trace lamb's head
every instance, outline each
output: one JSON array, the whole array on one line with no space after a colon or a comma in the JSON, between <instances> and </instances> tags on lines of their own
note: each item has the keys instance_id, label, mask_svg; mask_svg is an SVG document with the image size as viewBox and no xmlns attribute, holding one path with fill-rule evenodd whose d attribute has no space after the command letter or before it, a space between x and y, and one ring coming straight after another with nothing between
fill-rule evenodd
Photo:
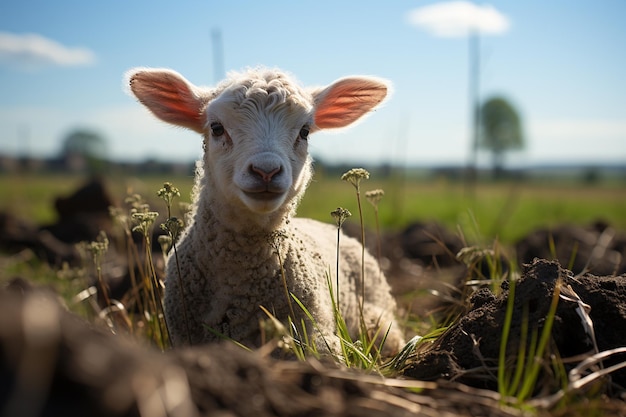
<instances>
[{"instance_id":1,"label":"lamb's head","mask_svg":"<svg viewBox=\"0 0 626 417\"><path fill-rule=\"evenodd\" d=\"M219 199L233 209L244 210L248 216L281 217L292 214L311 177L311 161L307 149L309 134L321 129L341 128L352 124L383 101L387 93L387 82L368 77L350 77L339 80L324 88L303 89L284 73L276 70L253 69L240 73L233 73L215 88L198 88L173 71L154 69L136 69L129 73L130 88L134 95L159 118L167 122L194 130L204 136L204 169L207 180L219 193Z\"/></svg>"}]
</instances>

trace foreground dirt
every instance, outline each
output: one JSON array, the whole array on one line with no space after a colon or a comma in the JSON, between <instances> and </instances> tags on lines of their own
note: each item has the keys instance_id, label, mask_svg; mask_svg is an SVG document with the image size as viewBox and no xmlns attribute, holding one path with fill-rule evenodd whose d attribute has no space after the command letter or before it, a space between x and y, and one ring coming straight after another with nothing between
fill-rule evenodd
<instances>
[{"instance_id":1,"label":"foreground dirt","mask_svg":"<svg viewBox=\"0 0 626 417\"><path fill-rule=\"evenodd\" d=\"M178 350L162 353L94 327L63 309L53 294L39 290L23 292L23 284L0 293L0 415L7 416L216 416L455 416L478 415L509 416L517 413L499 408L492 392L470 390L460 385L386 379L342 369L331 363L284 361L273 360L257 352L247 352L231 344L225 344Z\"/></svg>"},{"instance_id":2,"label":"foreground dirt","mask_svg":"<svg viewBox=\"0 0 626 417\"><path fill-rule=\"evenodd\" d=\"M280 361L268 357L262 350L250 353L228 343L162 352L97 328L67 311L53 292L32 288L24 282L15 281L0 293L0 415L13 416L288 416L503 416L523 415L521 411L502 406L494 389L494 380L487 377L497 356L508 291L497 297L483 289L474 296L472 309L430 347L406 367L403 379L390 379L345 369L328 361ZM626 346L625 277L573 276L554 262L537 260L517 284L510 346L519 346L518 331L524 317L541 327L556 283L559 279L590 306L597 346L601 350ZM572 301L560 299L553 331L555 343L565 356L588 353L594 345L585 331ZM626 416L626 405L621 399L625 378L623 370L612 374L610 396L597 394L566 414L585 415L590 410Z\"/></svg>"}]
</instances>

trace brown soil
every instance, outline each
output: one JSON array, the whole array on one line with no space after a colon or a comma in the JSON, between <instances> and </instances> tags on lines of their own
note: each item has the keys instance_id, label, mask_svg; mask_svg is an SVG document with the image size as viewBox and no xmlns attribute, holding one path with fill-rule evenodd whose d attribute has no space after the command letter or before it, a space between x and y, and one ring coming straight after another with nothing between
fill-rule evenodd
<instances>
[{"instance_id":1,"label":"brown soil","mask_svg":"<svg viewBox=\"0 0 626 417\"><path fill-rule=\"evenodd\" d=\"M524 323L529 325L527 341L533 332L540 334L548 314L557 282L560 282L562 296L567 293L566 287L570 287L590 309L589 316L592 322L597 348L600 352L626 346L626 276L599 277L588 274L574 276L571 272L560 267L558 263L536 259L526 270L516 285L508 347L509 356L519 351L522 345L521 337ZM497 366L510 289L505 281L502 293L497 297L485 288L472 296L469 311L427 350L418 355L418 359L407 367L404 372L405 376L423 380L433 380L443 378L482 388L497 390ZM594 342L583 326L577 303L561 298L558 303L552 331L553 351L565 359L575 357L585 357L594 352ZM617 391L626 386L626 371L622 370L612 374L612 381ZM606 361L604 365L609 366L617 361L624 362L626 354ZM578 363L580 359L566 366L567 371ZM559 387L543 387L552 391Z\"/></svg>"},{"instance_id":2,"label":"brown soil","mask_svg":"<svg viewBox=\"0 0 626 417\"><path fill-rule=\"evenodd\" d=\"M0 415L57 416L323 416L468 416L479 415L502 416L522 415L521 411L500 406L496 392L483 389L496 389L494 374L509 290L496 297L483 289L473 297L471 310L403 371L406 379L386 379L339 367L328 361L297 362L271 359L261 351L248 352L227 343L162 352L95 327L65 310L52 292L34 288L19 279L0 292ZM527 271L517 285L509 347L519 347L519 330L526 310L530 324L543 325L557 279L568 285L590 306L598 348L602 350L626 346L625 277L573 276L554 262L538 260ZM572 302L560 299L553 330L554 341L563 356L589 354L592 345ZM612 373L611 397L594 395L595 401L583 402L577 412L584 416L587 409L626 416L626 404L619 398L626 379L623 371Z\"/></svg>"}]
</instances>

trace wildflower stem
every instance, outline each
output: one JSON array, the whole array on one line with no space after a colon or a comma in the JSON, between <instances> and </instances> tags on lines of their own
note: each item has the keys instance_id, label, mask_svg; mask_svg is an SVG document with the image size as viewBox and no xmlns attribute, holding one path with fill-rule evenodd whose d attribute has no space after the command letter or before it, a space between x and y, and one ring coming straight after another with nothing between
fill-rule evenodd
<instances>
[{"instance_id":1,"label":"wildflower stem","mask_svg":"<svg viewBox=\"0 0 626 417\"><path fill-rule=\"evenodd\" d=\"M381 259L381 251L382 253L381 244L381 238L379 220L378 209L379 208L375 207L375 220L376 224L377 244L377 260L379 265L380 265Z\"/></svg>"},{"instance_id":2,"label":"wildflower stem","mask_svg":"<svg viewBox=\"0 0 626 417\"><path fill-rule=\"evenodd\" d=\"M93 262L97 277L98 282L101 289L104 301L107 307L111 306L111 301L108 294L108 289L106 284L103 279L102 272L102 259L108 249L109 241L104 231L101 231L95 241L83 244L85 249L91 252Z\"/></svg>"},{"instance_id":3,"label":"wildflower stem","mask_svg":"<svg viewBox=\"0 0 626 417\"><path fill-rule=\"evenodd\" d=\"M369 179L370 175L368 171L362 168L353 168L342 175L341 179L351 183L355 187L359 212L361 231L362 256L361 257L361 298L359 304L362 324L364 328L363 318L365 291L365 266L364 262L365 254L365 233L362 212L360 194L360 183L362 179Z\"/></svg>"},{"instance_id":4,"label":"wildflower stem","mask_svg":"<svg viewBox=\"0 0 626 417\"><path fill-rule=\"evenodd\" d=\"M185 325L187 333L187 340L189 345L191 345L191 332L189 326L189 322L187 314L187 307L184 294L182 278L182 272L181 272L179 259L177 251L177 247L175 242L172 243L176 263L178 283L182 301L183 311L183 318L185 322Z\"/></svg>"},{"instance_id":5,"label":"wildflower stem","mask_svg":"<svg viewBox=\"0 0 626 417\"><path fill-rule=\"evenodd\" d=\"M129 228L127 227L125 228L126 240L127 258L129 263L128 267L128 271L130 276L132 288L131 289L133 295L133 299L137 304L140 311L144 311L143 303L141 295L141 291L137 283L137 279L133 262L137 262L139 258L137 247L133 242L132 235Z\"/></svg>"},{"instance_id":6,"label":"wildflower stem","mask_svg":"<svg viewBox=\"0 0 626 417\"><path fill-rule=\"evenodd\" d=\"M377 190L367 191L365 194L366 198L372 205L374 209L375 215L376 226L377 242L377 259L379 266L381 259L381 239L379 218L379 214L378 205L380 201L384 195L384 191L381 189L375 189ZM382 270L379 272L382 273Z\"/></svg>"},{"instance_id":7,"label":"wildflower stem","mask_svg":"<svg viewBox=\"0 0 626 417\"><path fill-rule=\"evenodd\" d=\"M161 348L165 348L165 336L168 335L168 341L169 339L167 324L164 331L163 326L162 319L165 320L162 302L162 296L159 283L157 278L150 247L150 238L146 234L145 238L146 254L146 261L147 275L149 278L149 284L151 289L150 293L156 321L161 343Z\"/></svg>"},{"instance_id":8,"label":"wildflower stem","mask_svg":"<svg viewBox=\"0 0 626 417\"><path fill-rule=\"evenodd\" d=\"M340 230L341 232L340 225L337 229L337 236L336 257L336 297L337 309L340 303L339 298L339 267L340 245Z\"/></svg>"},{"instance_id":9,"label":"wildflower stem","mask_svg":"<svg viewBox=\"0 0 626 417\"><path fill-rule=\"evenodd\" d=\"M361 234L361 245L362 243L361 252L361 293L360 306L361 314L364 310L365 290L365 241L365 234L364 223L362 214L362 210L360 194L360 189L357 185L356 191L359 215Z\"/></svg>"},{"instance_id":10,"label":"wildflower stem","mask_svg":"<svg viewBox=\"0 0 626 417\"><path fill-rule=\"evenodd\" d=\"M102 290L102 294L107 307L111 305L110 298L108 292L108 285L104 281L102 276L102 272L101 261L98 256L94 254L94 261L96 269L97 278L100 286Z\"/></svg>"},{"instance_id":11,"label":"wildflower stem","mask_svg":"<svg viewBox=\"0 0 626 417\"><path fill-rule=\"evenodd\" d=\"M336 266L336 300L337 308L339 308L339 276L340 272L339 267L340 245L340 233L341 227L344 222L347 218L351 216L351 213L346 209L339 207L330 213L335 220L337 227Z\"/></svg>"}]
</instances>

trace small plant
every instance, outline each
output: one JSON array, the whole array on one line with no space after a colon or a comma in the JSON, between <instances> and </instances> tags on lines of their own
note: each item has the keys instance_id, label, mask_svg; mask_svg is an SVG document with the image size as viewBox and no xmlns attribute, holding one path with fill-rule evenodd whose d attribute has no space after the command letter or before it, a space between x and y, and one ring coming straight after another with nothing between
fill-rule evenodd
<instances>
[{"instance_id":1,"label":"small plant","mask_svg":"<svg viewBox=\"0 0 626 417\"><path fill-rule=\"evenodd\" d=\"M337 287L336 298L331 294L337 327L345 363L350 366L358 362L360 368L370 369L379 361L381 352L389 329L378 328L370 335L364 320L363 312L365 296L365 234L364 221L361 200L361 181L370 177L369 172L362 168L353 168L343 174L341 179L352 184L355 189L359 214L361 237L361 294L359 302L360 316L360 331L359 338L355 341L351 340L339 308L339 291ZM339 208L331 213L337 223L338 229L337 252L338 250L337 260L339 257L339 229L347 217L352 214L345 209ZM382 190L378 189L366 193L366 198L374 207L378 223L378 204L384 194ZM378 347L374 344L378 338L384 331ZM379 242L378 260L380 263L380 235ZM337 277L339 273L339 268L337 264ZM332 288L330 281L328 288Z\"/></svg>"},{"instance_id":2,"label":"small plant","mask_svg":"<svg viewBox=\"0 0 626 417\"><path fill-rule=\"evenodd\" d=\"M117 207L109 207L109 213L115 224L119 226L122 230L124 235L124 243L126 250L126 258L128 262L128 271L131 281L131 286L130 297L128 304L135 303L139 311L144 311L144 303L143 278L140 283L136 274L135 265L141 265L140 257L137 246L133 239L132 232L133 224L129 212ZM138 195L126 197L125 202L131 204L143 204L142 198Z\"/></svg>"},{"instance_id":3,"label":"small plant","mask_svg":"<svg viewBox=\"0 0 626 417\"><path fill-rule=\"evenodd\" d=\"M361 342L362 336L354 342L349 333L347 325L340 311L338 303L333 294L332 287L332 282L329 275L327 281L332 304L337 331L337 335L341 347L342 355L340 359L347 367L354 368L371 369L376 362L370 357L369 352L365 352L365 345Z\"/></svg>"},{"instance_id":4,"label":"small plant","mask_svg":"<svg viewBox=\"0 0 626 417\"><path fill-rule=\"evenodd\" d=\"M107 307L111 304L108 292L108 286L104 281L102 275L102 261L108 249L109 245L108 237L104 231L101 230L96 240L88 243L83 241L82 247L84 251L91 254L94 267L95 267L98 283L102 291L103 298Z\"/></svg>"},{"instance_id":5,"label":"small plant","mask_svg":"<svg viewBox=\"0 0 626 417\"><path fill-rule=\"evenodd\" d=\"M180 197L180 193L179 189L169 182L165 182L162 188L157 191L157 196L161 198L166 202L167 212L167 217L170 218L172 217L171 208L172 203L175 197Z\"/></svg>"},{"instance_id":6,"label":"small plant","mask_svg":"<svg viewBox=\"0 0 626 417\"><path fill-rule=\"evenodd\" d=\"M467 274L468 278L465 283L466 287L488 286L494 293L498 293L500 290L501 283L511 275L512 266L502 255L502 249L500 244L496 240L490 248L485 248L478 246L470 246L462 248L457 254L456 258L467 266L468 270Z\"/></svg>"},{"instance_id":7,"label":"small plant","mask_svg":"<svg viewBox=\"0 0 626 417\"><path fill-rule=\"evenodd\" d=\"M355 368L373 371L382 372L379 366L381 352L385 341L385 336L376 347L375 342L378 335L383 329L377 329L373 337L365 332L361 332L356 340L351 338L346 322L341 313L333 291L331 278L329 273L326 278L337 330L336 335L339 341L341 349L341 355L334 354L335 360L349 368ZM299 333L290 319L290 333L280 333L286 344L296 355L301 360L312 354L318 358L319 354L315 344L310 342L307 337L308 333L304 321L301 322L302 334ZM315 319L302 302L292 294L294 300L313 327L314 331L324 337L317 325ZM332 352L328 340L324 339L327 349ZM267 311L268 316L272 317Z\"/></svg>"},{"instance_id":8,"label":"small plant","mask_svg":"<svg viewBox=\"0 0 626 417\"><path fill-rule=\"evenodd\" d=\"M172 216L172 204L175 197L180 197L180 193L179 189L169 182L165 182L162 188L157 192L157 196L164 200L166 204L167 218L165 222L160 225L160 228L165 231L168 235L159 237L164 259L170 250L173 250L177 268L177 283L180 288L183 317L185 324L188 344L191 345L191 332L189 328L188 310L183 290L182 277L176 244L180 235L184 228L184 223L181 219Z\"/></svg>"},{"instance_id":9,"label":"small plant","mask_svg":"<svg viewBox=\"0 0 626 417\"><path fill-rule=\"evenodd\" d=\"M520 333L520 345L517 350L516 363L512 370L507 362L509 358L508 341L511 329L515 299L515 280L510 280L509 289L498 362L498 385L501 398L515 398L518 406L523 408L537 387L537 382L540 371L545 362L550 360L548 351L551 341L551 333L557 309L562 283L560 279L556 282L550 306L545 319L540 336L534 328L529 338L528 306L524 308Z\"/></svg>"},{"instance_id":10,"label":"small plant","mask_svg":"<svg viewBox=\"0 0 626 417\"><path fill-rule=\"evenodd\" d=\"M363 305L365 298L365 260L364 262L365 254L365 231L361 204L360 191L360 184L363 179L369 179L370 175L368 171L362 168L353 168L343 174L341 179L350 183L354 186L356 193L359 215L361 235L362 254L361 265L361 298L360 302L361 316L363 311Z\"/></svg>"},{"instance_id":11,"label":"small plant","mask_svg":"<svg viewBox=\"0 0 626 417\"><path fill-rule=\"evenodd\" d=\"M91 306L96 313L98 318L104 322L114 334L120 329L127 331L132 331L132 324L127 312L126 308L120 301L110 298L108 285L103 278L102 267L103 259L109 248L109 239L104 231L101 231L95 241L89 242L83 242L77 246L86 255L90 255L96 272L97 286L91 286L79 292L72 300L76 303L81 303L86 300L89 300ZM103 309L96 298L100 291L102 297ZM62 273L66 276L69 271L67 269Z\"/></svg>"},{"instance_id":12,"label":"small plant","mask_svg":"<svg viewBox=\"0 0 626 417\"><path fill-rule=\"evenodd\" d=\"M167 328L165 321L162 300L162 291L163 285L158 278L154 265L151 248L151 239L153 224L158 216L158 212L151 211L149 205L144 202L141 196L135 194L125 200L131 204L130 218L133 225L131 231L140 233L143 237L145 261L141 273L143 280L143 285L142 285L144 297L143 304L143 313L148 322L154 341L163 349L169 345L169 338Z\"/></svg>"}]
</instances>

